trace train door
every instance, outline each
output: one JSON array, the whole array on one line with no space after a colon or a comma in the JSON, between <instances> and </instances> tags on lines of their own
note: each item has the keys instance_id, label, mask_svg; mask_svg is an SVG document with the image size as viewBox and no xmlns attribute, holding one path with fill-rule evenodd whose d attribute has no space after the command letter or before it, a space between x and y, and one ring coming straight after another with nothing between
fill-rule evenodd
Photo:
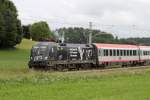
<instances>
[{"instance_id":1,"label":"train door","mask_svg":"<svg viewBox=\"0 0 150 100\"><path fill-rule=\"evenodd\" d=\"M56 60L57 51L57 47L53 46L49 48L49 54L50 60Z\"/></svg>"},{"instance_id":2,"label":"train door","mask_svg":"<svg viewBox=\"0 0 150 100\"><path fill-rule=\"evenodd\" d=\"M61 46L57 48L57 59L60 60L67 60L67 48L62 46Z\"/></svg>"},{"instance_id":3,"label":"train door","mask_svg":"<svg viewBox=\"0 0 150 100\"><path fill-rule=\"evenodd\" d=\"M97 51L97 59L99 64L101 65L102 64L102 60L104 55L104 49L99 48Z\"/></svg>"},{"instance_id":4,"label":"train door","mask_svg":"<svg viewBox=\"0 0 150 100\"><path fill-rule=\"evenodd\" d=\"M139 61L141 62L142 51L139 47L138 51Z\"/></svg>"}]
</instances>

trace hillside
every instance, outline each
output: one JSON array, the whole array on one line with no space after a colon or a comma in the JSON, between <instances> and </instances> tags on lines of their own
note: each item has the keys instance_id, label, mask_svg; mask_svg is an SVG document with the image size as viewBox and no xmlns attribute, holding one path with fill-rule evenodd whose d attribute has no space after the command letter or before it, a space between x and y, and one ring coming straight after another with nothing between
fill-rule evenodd
<instances>
[{"instance_id":1,"label":"hillside","mask_svg":"<svg viewBox=\"0 0 150 100\"><path fill-rule=\"evenodd\" d=\"M21 44L17 45L16 48L19 49L27 49L27 50L31 49L32 45L36 44L36 42L31 40L23 39Z\"/></svg>"},{"instance_id":2,"label":"hillside","mask_svg":"<svg viewBox=\"0 0 150 100\"><path fill-rule=\"evenodd\" d=\"M16 72L22 70L27 70L28 68L27 64L28 64L29 57L30 53L30 50L33 44L37 43L30 40L23 39L21 44L17 45L16 48L6 49L0 50L0 69L1 73L0 74L7 72L7 71L11 73L14 72Z\"/></svg>"}]
</instances>

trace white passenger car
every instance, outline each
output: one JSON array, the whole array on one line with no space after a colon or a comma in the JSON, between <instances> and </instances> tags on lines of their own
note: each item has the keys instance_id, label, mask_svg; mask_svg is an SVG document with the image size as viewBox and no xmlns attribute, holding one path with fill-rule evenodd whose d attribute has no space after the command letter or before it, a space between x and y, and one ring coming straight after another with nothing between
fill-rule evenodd
<instances>
[{"instance_id":1,"label":"white passenger car","mask_svg":"<svg viewBox=\"0 0 150 100\"><path fill-rule=\"evenodd\" d=\"M139 60L142 62L149 63L150 61L150 46L139 46L140 50L140 55Z\"/></svg>"},{"instance_id":2,"label":"white passenger car","mask_svg":"<svg viewBox=\"0 0 150 100\"><path fill-rule=\"evenodd\" d=\"M117 44L108 44L97 43L93 44L95 45L97 50L98 64L101 65L111 65L113 63L121 63L122 65L124 64L131 63L129 64L134 64L139 63L139 46L133 45Z\"/></svg>"}]
</instances>

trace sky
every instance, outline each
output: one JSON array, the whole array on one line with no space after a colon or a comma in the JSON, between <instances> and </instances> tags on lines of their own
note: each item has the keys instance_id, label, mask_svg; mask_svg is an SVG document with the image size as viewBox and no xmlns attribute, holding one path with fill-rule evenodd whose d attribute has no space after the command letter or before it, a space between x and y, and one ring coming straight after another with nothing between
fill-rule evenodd
<instances>
[{"instance_id":1,"label":"sky","mask_svg":"<svg viewBox=\"0 0 150 100\"><path fill-rule=\"evenodd\" d=\"M149 12L150 6L150 0L10 0L13 1L18 10L19 16L23 24L28 25L26 24L31 24L38 21L47 21L51 29L54 30L61 27L83 27L88 28L89 26L89 22L93 22L93 29L97 29L108 32L113 33L114 36L117 36L121 38L132 37L150 37L150 10Z\"/></svg>"}]
</instances>

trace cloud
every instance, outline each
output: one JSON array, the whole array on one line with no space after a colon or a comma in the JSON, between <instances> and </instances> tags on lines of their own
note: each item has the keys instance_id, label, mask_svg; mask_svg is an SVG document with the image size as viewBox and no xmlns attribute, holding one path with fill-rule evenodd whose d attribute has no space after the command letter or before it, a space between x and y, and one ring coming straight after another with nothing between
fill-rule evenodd
<instances>
[{"instance_id":1,"label":"cloud","mask_svg":"<svg viewBox=\"0 0 150 100\"><path fill-rule=\"evenodd\" d=\"M53 29L60 27L68 26L79 26L88 27L88 21L92 21L94 24L93 28L96 28L107 31L112 32L120 37L130 37L130 36L134 37L138 36L142 37L146 37L150 36L148 26L150 26L149 20L150 14L149 10L150 8L150 1L148 0L11 0L14 2L18 9L19 13L19 18L22 20L23 24L27 24L32 23L39 20L46 20L50 25ZM113 24L113 27L108 26ZM136 27L134 26L132 25L136 25Z\"/></svg>"}]
</instances>

